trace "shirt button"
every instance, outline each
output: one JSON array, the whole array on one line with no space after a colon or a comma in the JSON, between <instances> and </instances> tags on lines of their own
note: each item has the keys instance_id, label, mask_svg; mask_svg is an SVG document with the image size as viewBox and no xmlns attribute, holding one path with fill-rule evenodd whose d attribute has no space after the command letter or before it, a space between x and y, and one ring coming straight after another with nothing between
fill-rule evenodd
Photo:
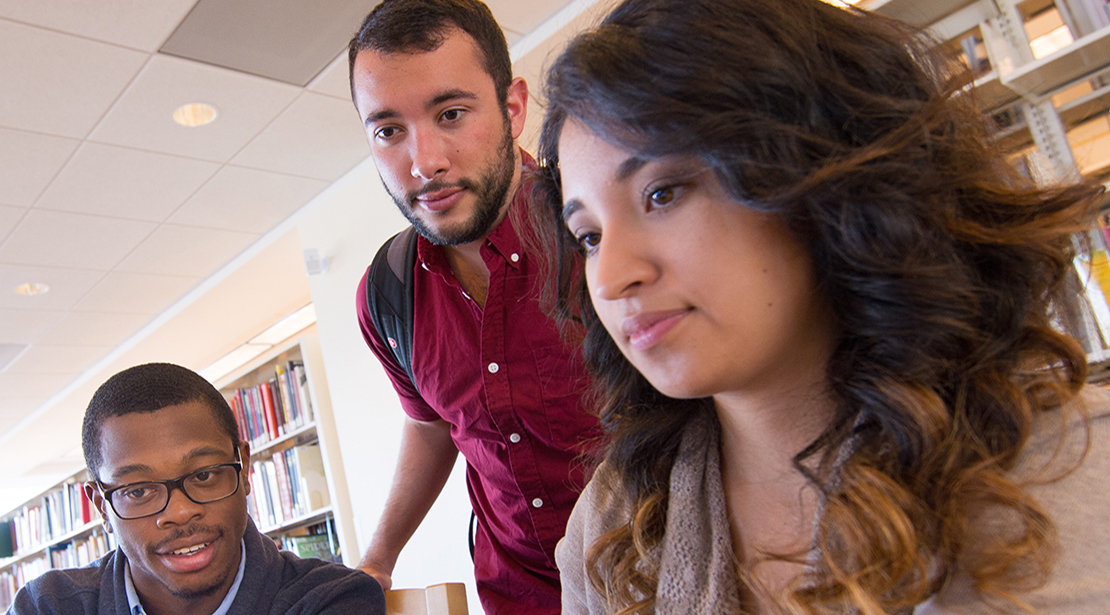
<instances>
[{"instance_id":1,"label":"shirt button","mask_svg":"<svg viewBox=\"0 0 1110 615\"><path fill-rule=\"evenodd\" d=\"M543 506L543 500L539 498L536 498L532 500L532 504L534 508L539 508Z\"/></svg>"},{"instance_id":2,"label":"shirt button","mask_svg":"<svg viewBox=\"0 0 1110 615\"><path fill-rule=\"evenodd\" d=\"M515 263L519 261L520 260L520 256L516 253L512 253L510 257L511 261Z\"/></svg>"},{"instance_id":3,"label":"shirt button","mask_svg":"<svg viewBox=\"0 0 1110 615\"><path fill-rule=\"evenodd\" d=\"M464 291L462 291L462 295L467 299L471 299L470 295Z\"/></svg>"},{"instance_id":4,"label":"shirt button","mask_svg":"<svg viewBox=\"0 0 1110 615\"><path fill-rule=\"evenodd\" d=\"M518 443L521 441L521 437L519 433L512 433L509 437L510 442L515 443L513 444Z\"/></svg>"},{"instance_id":5,"label":"shirt button","mask_svg":"<svg viewBox=\"0 0 1110 615\"><path fill-rule=\"evenodd\" d=\"M495 362L491 362L488 366L488 371L492 374L496 374L499 370L499 365Z\"/></svg>"},{"instance_id":6,"label":"shirt button","mask_svg":"<svg viewBox=\"0 0 1110 615\"><path fill-rule=\"evenodd\" d=\"M421 263L421 267L426 271L430 271L430 270L426 263Z\"/></svg>"}]
</instances>

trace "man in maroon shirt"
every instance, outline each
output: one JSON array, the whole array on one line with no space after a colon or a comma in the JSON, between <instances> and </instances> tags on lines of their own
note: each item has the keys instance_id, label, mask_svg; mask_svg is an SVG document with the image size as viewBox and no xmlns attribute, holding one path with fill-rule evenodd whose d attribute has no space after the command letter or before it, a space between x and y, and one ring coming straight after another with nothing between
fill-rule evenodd
<instances>
[{"instance_id":1,"label":"man in maroon shirt","mask_svg":"<svg viewBox=\"0 0 1110 615\"><path fill-rule=\"evenodd\" d=\"M524 126L528 90L522 78L513 79L506 41L488 8L477 0L385 0L367 17L350 47L352 93L385 187L419 233L414 278L412 381L384 344L368 312L365 276L357 291L358 316L366 342L386 368L407 414L397 470L381 521L360 566L388 588L397 556L440 493L459 450L466 457L468 490L478 522L474 559L478 592L487 613L559 613L560 589L553 551L585 480L580 455L598 432L597 421L584 408L581 397L588 381L577 348L567 346L537 303L539 261L523 249L509 209L527 207L531 193L525 176L536 163L514 143Z\"/></svg>"}]
</instances>

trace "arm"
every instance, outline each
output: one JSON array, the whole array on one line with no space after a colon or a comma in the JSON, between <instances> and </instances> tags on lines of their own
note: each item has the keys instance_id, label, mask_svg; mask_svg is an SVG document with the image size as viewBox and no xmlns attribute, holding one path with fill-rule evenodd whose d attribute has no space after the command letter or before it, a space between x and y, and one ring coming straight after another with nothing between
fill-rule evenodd
<instances>
[{"instance_id":1,"label":"arm","mask_svg":"<svg viewBox=\"0 0 1110 615\"><path fill-rule=\"evenodd\" d=\"M399 554L438 497L452 470L458 451L450 437L450 424L442 420L425 422L406 417L402 433L399 460L385 508L369 547L358 567L376 578L385 590L391 587L391 575Z\"/></svg>"}]
</instances>

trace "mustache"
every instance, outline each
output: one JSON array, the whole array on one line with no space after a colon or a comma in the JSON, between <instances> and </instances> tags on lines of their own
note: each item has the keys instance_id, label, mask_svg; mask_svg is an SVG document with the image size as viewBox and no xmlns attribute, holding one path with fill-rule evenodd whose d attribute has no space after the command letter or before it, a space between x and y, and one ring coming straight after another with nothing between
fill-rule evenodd
<instances>
[{"instance_id":1,"label":"mustache","mask_svg":"<svg viewBox=\"0 0 1110 615\"><path fill-rule=\"evenodd\" d=\"M165 549L173 542L199 535L215 536L217 538L223 537L224 533L223 529L217 526L199 525L194 525L186 528L179 528L174 530L170 535L155 543L148 545L147 549L149 553L155 554Z\"/></svg>"},{"instance_id":2,"label":"mustache","mask_svg":"<svg viewBox=\"0 0 1110 615\"><path fill-rule=\"evenodd\" d=\"M475 191L476 187L474 183L465 178L453 183L449 183L440 181L434 181L417 190L410 191L406 193L407 202L411 203L421 196L431 193L447 189L461 188Z\"/></svg>"}]
</instances>

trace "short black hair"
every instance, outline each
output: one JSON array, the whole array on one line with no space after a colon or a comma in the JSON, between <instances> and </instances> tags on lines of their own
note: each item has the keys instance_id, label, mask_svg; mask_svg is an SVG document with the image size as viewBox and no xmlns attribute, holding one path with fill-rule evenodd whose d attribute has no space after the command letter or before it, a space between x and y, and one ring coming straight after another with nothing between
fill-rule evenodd
<instances>
[{"instance_id":1,"label":"short black hair","mask_svg":"<svg viewBox=\"0 0 1110 615\"><path fill-rule=\"evenodd\" d=\"M103 424L106 418L136 413L150 413L169 406L198 401L205 403L211 410L220 430L227 434L234 447L240 444L238 423L228 403L215 387L205 379L189 369L171 363L148 363L129 368L114 375L101 385L94 394L85 412L82 431L82 447L91 480L98 480L98 470L102 462L100 437Z\"/></svg>"},{"instance_id":2,"label":"short black hair","mask_svg":"<svg viewBox=\"0 0 1110 615\"><path fill-rule=\"evenodd\" d=\"M512 80L512 66L506 39L488 6L479 0L384 0L369 13L349 45L349 73L353 100L354 96L353 70L358 53L369 48L384 54L430 52L439 48L454 27L470 35L481 50L485 70L493 79L500 104L505 107L509 85Z\"/></svg>"}]
</instances>

